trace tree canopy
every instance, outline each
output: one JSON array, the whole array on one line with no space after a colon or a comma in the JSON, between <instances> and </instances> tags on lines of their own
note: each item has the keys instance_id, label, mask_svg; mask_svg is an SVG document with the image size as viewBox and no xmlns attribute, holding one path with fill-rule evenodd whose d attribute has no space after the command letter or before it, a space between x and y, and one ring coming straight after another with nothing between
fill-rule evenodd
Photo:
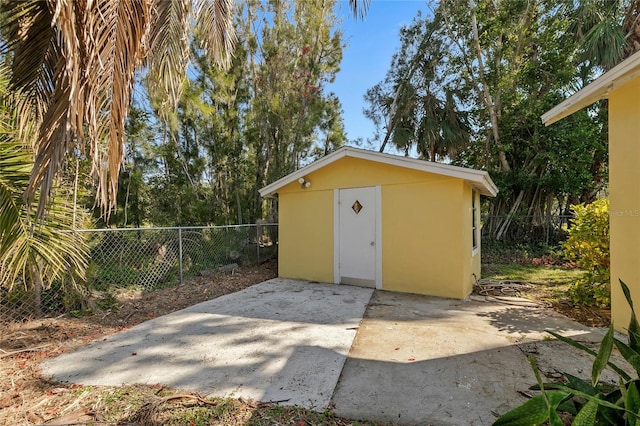
<instances>
[{"instance_id":1,"label":"tree canopy","mask_svg":"<svg viewBox=\"0 0 640 426\"><path fill-rule=\"evenodd\" d=\"M334 10L335 0L282 0L234 2L227 0L138 0L94 2L30 0L3 4L0 10L1 51L9 67L9 89L16 97L19 140L33 147L34 163L26 193L27 204L39 198L41 210L57 179L78 182L87 192L76 197L88 207L94 198L100 206L115 212L111 222L121 225L239 223L275 216L275 211L259 197L257 189L346 143L340 101L326 89L339 70L344 42ZM399 34L401 45L384 80L367 92L367 114L377 125L381 151L392 145L408 155L489 170L501 189L500 196L486 207L487 228L498 238L508 235L511 222L518 217L538 217L567 212L569 204L592 201L607 185L606 103L600 103L546 129L539 120L540 114L639 48L638 1L611 2L591 0L553 2L527 1L443 0L432 4ZM363 17L370 2L350 0L353 16Z\"/></svg>"},{"instance_id":2,"label":"tree canopy","mask_svg":"<svg viewBox=\"0 0 640 426\"><path fill-rule=\"evenodd\" d=\"M124 154L125 124L137 71L144 67L154 82L150 87L154 98L163 100L162 112L176 106L182 94L183 83L189 63L192 34L196 35L201 47L213 63L226 67L230 65L236 41L233 0L118 0L90 1L64 0L26 0L5 2L0 7L0 46L10 65L10 90L18 95L20 116L19 128L22 133L32 132L35 155L34 165L26 195L28 201L33 200L38 189L42 195L38 212L43 213L46 199L68 154L79 150L91 159L91 172L97 184L96 199L107 211L115 206L118 178ZM369 0L349 0L355 16L362 16L366 11Z\"/></svg>"},{"instance_id":3,"label":"tree canopy","mask_svg":"<svg viewBox=\"0 0 640 426\"><path fill-rule=\"evenodd\" d=\"M638 2L603 2L587 0L577 2L454 0L442 0L400 31L401 46L392 61L386 79L368 91L366 113L379 128L377 139L383 151L389 142L398 149L432 161L444 161L490 171L501 192L487 207L486 229L496 238L522 238L511 225L517 218L526 218L528 233L533 236L541 218L568 213L570 204L593 201L607 185L607 145L606 102L601 102L550 127L544 127L539 117L544 112L638 49Z\"/></svg>"}]
</instances>

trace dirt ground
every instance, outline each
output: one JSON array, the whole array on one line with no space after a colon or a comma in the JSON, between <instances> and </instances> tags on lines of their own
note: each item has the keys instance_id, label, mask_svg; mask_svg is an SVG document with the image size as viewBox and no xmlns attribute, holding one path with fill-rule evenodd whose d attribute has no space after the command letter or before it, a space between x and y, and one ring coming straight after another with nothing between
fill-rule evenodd
<instances>
[{"instance_id":1,"label":"dirt ground","mask_svg":"<svg viewBox=\"0 0 640 426\"><path fill-rule=\"evenodd\" d=\"M84 396L83 388L50 383L40 377L39 364L45 359L86 344L102 336L111 334L157 316L166 314L222 295L238 291L277 276L277 266L274 260L258 266L244 267L232 273L193 278L178 286L150 292L122 292L113 296L114 300L106 301L107 309L77 318L70 316L40 319L18 324L1 324L0 345L0 425L25 424L40 424L64 414L79 414L73 421L85 421L81 414L88 411L86 401L77 401L79 391ZM66 424L71 423L68 419L62 423L48 424Z\"/></svg>"},{"instance_id":2,"label":"dirt ground","mask_svg":"<svg viewBox=\"0 0 640 426\"><path fill-rule=\"evenodd\" d=\"M279 408L266 408L250 401L232 400L214 402L201 400L198 395L170 391L158 386L143 387L139 386L99 389L77 385L65 385L49 382L40 376L39 364L46 359L147 320L226 294L278 276L276 262L272 261L258 266L241 268L234 273L194 278L179 286L151 292L120 292L99 304L105 308L77 318L67 315L55 318L40 319L18 324L1 324L0 345L0 424L13 425L44 424L84 424L94 422L101 424L140 424L147 425L174 424L219 424L224 425L265 424L281 424L304 425L311 424L362 425L371 424L366 422L353 423L322 413L320 420L309 420L315 414L283 411ZM606 326L609 321L608 311L576 306L564 301L558 301L552 305L559 312L589 326ZM209 417L202 423L194 413L200 413L199 409L217 404L215 411L221 420L214 421ZM545 296L544 288L535 288L522 295L542 300ZM180 421L174 421L181 409L185 412Z\"/></svg>"},{"instance_id":3,"label":"dirt ground","mask_svg":"<svg viewBox=\"0 0 640 426\"><path fill-rule=\"evenodd\" d=\"M567 300L552 302L552 308L556 311L582 324L592 327L609 327L611 322L611 313L610 309L595 307L577 305Z\"/></svg>"},{"instance_id":4,"label":"dirt ground","mask_svg":"<svg viewBox=\"0 0 640 426\"><path fill-rule=\"evenodd\" d=\"M540 302L541 306L548 307L580 323L589 327L609 327L611 320L611 314L610 309L603 308L595 306L589 306L573 303L568 297L558 298L557 292L551 291L549 287L543 284L526 282L521 289L513 291L503 292L499 290L479 292L477 286L473 293L485 296L492 296L496 297L507 296L513 296L526 298ZM518 281L514 287L518 289Z\"/></svg>"}]
</instances>

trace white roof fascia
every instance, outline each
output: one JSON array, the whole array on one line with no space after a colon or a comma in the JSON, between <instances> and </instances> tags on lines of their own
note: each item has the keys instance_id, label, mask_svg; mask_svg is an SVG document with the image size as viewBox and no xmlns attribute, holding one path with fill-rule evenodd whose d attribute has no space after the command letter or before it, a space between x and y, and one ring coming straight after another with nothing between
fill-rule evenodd
<instances>
[{"instance_id":1,"label":"white roof fascia","mask_svg":"<svg viewBox=\"0 0 640 426\"><path fill-rule=\"evenodd\" d=\"M577 111L590 105L599 100L607 98L611 90L619 86L640 75L640 51L632 55L588 85L548 111L541 116L543 123L547 126L559 120L572 114Z\"/></svg>"},{"instance_id":2,"label":"white roof fascia","mask_svg":"<svg viewBox=\"0 0 640 426\"><path fill-rule=\"evenodd\" d=\"M340 149L315 161L307 166L303 167L292 173L283 177L269 185L266 186L259 190L261 197L272 195L277 192L277 190L286 185L297 180L302 177L329 164L338 159L346 156L346 152L343 147Z\"/></svg>"},{"instance_id":3,"label":"white roof fascia","mask_svg":"<svg viewBox=\"0 0 640 426\"><path fill-rule=\"evenodd\" d=\"M350 147L342 147L336 151L290 174L259 190L261 197L272 195L282 187L339 159L347 156L425 172L463 179L468 182L483 195L496 196L499 191L487 172L444 164L393 155Z\"/></svg>"}]
</instances>

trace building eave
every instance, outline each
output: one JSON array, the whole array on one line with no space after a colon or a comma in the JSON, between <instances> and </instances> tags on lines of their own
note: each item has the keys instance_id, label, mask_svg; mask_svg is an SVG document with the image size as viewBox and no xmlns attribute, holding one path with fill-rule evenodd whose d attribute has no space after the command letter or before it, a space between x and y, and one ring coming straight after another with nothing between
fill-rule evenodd
<instances>
[{"instance_id":1,"label":"building eave","mask_svg":"<svg viewBox=\"0 0 640 426\"><path fill-rule=\"evenodd\" d=\"M463 179L482 194L493 197L497 195L498 189L486 171L471 169L399 156L351 147L342 147L334 152L286 176L259 190L261 197L273 196L279 189L340 159L346 157L356 158L440 175Z\"/></svg>"},{"instance_id":2,"label":"building eave","mask_svg":"<svg viewBox=\"0 0 640 426\"><path fill-rule=\"evenodd\" d=\"M579 110L584 108L599 100L608 98L610 91L624 84L630 80L640 76L640 51L632 55L588 85L548 111L541 116L543 123L547 126L568 116Z\"/></svg>"}]
</instances>

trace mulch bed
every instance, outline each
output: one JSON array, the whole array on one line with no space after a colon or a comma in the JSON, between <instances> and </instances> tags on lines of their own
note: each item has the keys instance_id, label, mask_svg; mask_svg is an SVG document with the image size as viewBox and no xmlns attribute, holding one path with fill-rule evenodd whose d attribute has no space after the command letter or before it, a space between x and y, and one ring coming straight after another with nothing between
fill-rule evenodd
<instances>
[{"instance_id":1,"label":"mulch bed","mask_svg":"<svg viewBox=\"0 0 640 426\"><path fill-rule=\"evenodd\" d=\"M609 327L611 323L611 310L605 308L585 306L574 303L568 300L553 303L552 308L558 312L580 323L590 327Z\"/></svg>"}]
</instances>

